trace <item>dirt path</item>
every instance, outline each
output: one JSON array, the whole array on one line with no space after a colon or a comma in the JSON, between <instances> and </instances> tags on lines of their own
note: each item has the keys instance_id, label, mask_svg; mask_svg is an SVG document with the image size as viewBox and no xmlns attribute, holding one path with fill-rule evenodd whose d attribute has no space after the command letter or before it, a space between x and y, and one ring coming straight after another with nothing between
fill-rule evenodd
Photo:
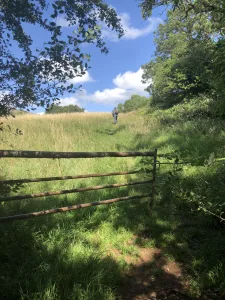
<instances>
[{"instance_id":1,"label":"dirt path","mask_svg":"<svg viewBox=\"0 0 225 300\"><path fill-rule=\"evenodd\" d=\"M199 297L192 297L188 295L189 284L187 278L184 267L176 262L168 260L168 258L164 255L163 250L155 248L142 248L135 245L138 249L138 257L135 259L127 255L125 258L126 262L132 266L126 274L120 289L121 299L124 300L166 300L164 299L173 300L192 300L196 299L211 300L223 299L211 292L207 292ZM113 254L117 256L121 255L116 249Z\"/></svg>"},{"instance_id":2,"label":"dirt path","mask_svg":"<svg viewBox=\"0 0 225 300\"><path fill-rule=\"evenodd\" d=\"M150 248L139 248L139 256L136 262L126 274L126 278L124 283L121 289L122 299L127 300L167 299L192 299L186 295L188 286L188 283L184 279L184 275L182 272L182 268L177 263L169 261L162 255L162 251L158 249ZM126 258L129 260L129 257Z\"/></svg>"}]
</instances>

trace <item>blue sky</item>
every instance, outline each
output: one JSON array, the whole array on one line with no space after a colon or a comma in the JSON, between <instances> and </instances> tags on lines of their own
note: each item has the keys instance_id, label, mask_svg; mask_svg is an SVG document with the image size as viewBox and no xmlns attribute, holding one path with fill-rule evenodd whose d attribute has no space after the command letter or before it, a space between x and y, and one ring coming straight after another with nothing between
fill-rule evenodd
<instances>
[{"instance_id":1,"label":"blue sky","mask_svg":"<svg viewBox=\"0 0 225 300\"><path fill-rule=\"evenodd\" d=\"M163 17L159 10L155 10L152 16L149 20L145 21L142 18L140 9L136 0L107 0L106 2L115 8L121 18L125 32L124 37L118 40L115 33L103 27L103 33L109 52L107 55L103 54L93 45L85 45L82 50L91 55L91 59L90 63L91 69L82 77L75 78L72 82L78 85L82 84L82 90L74 94L65 94L61 101L61 105L76 104L84 108L90 112L104 112L111 111L118 103L122 103L129 98L132 94L149 95L143 90L147 87L141 81L142 71L140 67L151 59L154 53L155 48L153 40L154 38L153 32L162 21ZM63 34L66 34L69 29L64 19L58 19L57 21L63 28ZM38 28L32 28L32 34L36 33L41 36ZM45 109L38 109L36 113L41 113Z\"/></svg>"}]
</instances>

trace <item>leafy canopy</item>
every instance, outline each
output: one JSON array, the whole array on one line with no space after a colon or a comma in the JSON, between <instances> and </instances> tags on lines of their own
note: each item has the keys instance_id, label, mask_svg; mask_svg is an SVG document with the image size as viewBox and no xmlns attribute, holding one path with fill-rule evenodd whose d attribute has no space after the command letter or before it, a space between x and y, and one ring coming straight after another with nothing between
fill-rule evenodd
<instances>
[{"instance_id":1,"label":"leafy canopy","mask_svg":"<svg viewBox=\"0 0 225 300\"><path fill-rule=\"evenodd\" d=\"M164 24L160 25L156 33L155 41L156 45L155 58L142 67L144 71L143 76L144 82L150 82L149 86L147 90L153 95L153 103L161 107L170 107L182 101L183 99L198 95L212 89L211 80L213 69L212 61L215 47L214 37L212 27L207 14L203 14L200 16L191 15L185 18L185 12L178 10L173 11L168 11L167 20Z\"/></svg>"},{"instance_id":2,"label":"leafy canopy","mask_svg":"<svg viewBox=\"0 0 225 300\"><path fill-rule=\"evenodd\" d=\"M55 0L51 1L45 0L1 0L0 9L0 116L9 114L12 108L24 109L28 107L44 106L49 107L50 104L58 100L60 96L67 92L74 92L76 89L73 84L67 85L68 80L78 76L82 76L88 68L88 63L90 56L82 53L81 48L82 44L87 43L93 43L100 49L102 53L107 53L108 51L102 37L100 24L103 23L117 32L120 38L123 33L120 21L114 9L110 7L102 0ZM27 27L34 25L47 33L48 39L43 41L41 48L36 48L34 42L35 38L27 33ZM63 18L72 29L68 35L63 34L62 28L57 22L57 18ZM38 36L39 43L43 36Z\"/></svg>"},{"instance_id":3,"label":"leafy canopy","mask_svg":"<svg viewBox=\"0 0 225 300\"><path fill-rule=\"evenodd\" d=\"M154 7L165 4L172 5L173 9L168 11L166 22L158 27L155 40L156 44L155 58L143 66L144 73L143 77L143 81L149 83L147 90L153 95L153 104L163 108L167 108L177 104L186 99L190 99L201 94L208 94L214 101L216 110L225 113L225 107L224 103L225 95L225 89L224 85L225 79L225 12L224 1L213 1L213 3L205 0L187 1L147 1L142 1L142 11L149 15Z\"/></svg>"},{"instance_id":4,"label":"leafy canopy","mask_svg":"<svg viewBox=\"0 0 225 300\"><path fill-rule=\"evenodd\" d=\"M190 14L200 15L205 13L209 14L210 19L212 24L215 29L221 33L223 36L225 32L225 0L194 0L196 1L190 0L141 0L139 6L141 7L143 18L145 19L151 16L153 9L161 6L165 6L173 10L178 9L185 12L186 18Z\"/></svg>"}]
</instances>

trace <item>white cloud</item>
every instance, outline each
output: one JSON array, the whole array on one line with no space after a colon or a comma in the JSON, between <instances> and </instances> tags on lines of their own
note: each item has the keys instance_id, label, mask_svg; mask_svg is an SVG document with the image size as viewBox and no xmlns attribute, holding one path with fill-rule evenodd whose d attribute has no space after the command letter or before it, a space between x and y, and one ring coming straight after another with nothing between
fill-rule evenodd
<instances>
[{"instance_id":1,"label":"white cloud","mask_svg":"<svg viewBox=\"0 0 225 300\"><path fill-rule=\"evenodd\" d=\"M158 17L152 17L147 20L147 24L145 27L139 28L132 26L131 19L130 15L127 13L122 13L118 15L121 20L121 23L125 33L121 39L128 40L133 40L147 35L155 30L159 24L163 23L162 19ZM107 26L104 22L100 22L100 24L102 28L102 36L107 39L111 41L115 42L119 41L117 33L111 29L107 27ZM70 23L66 19L62 17L58 17L56 21L56 24L65 28L68 28ZM75 28L77 26L71 26Z\"/></svg>"},{"instance_id":2,"label":"white cloud","mask_svg":"<svg viewBox=\"0 0 225 300\"><path fill-rule=\"evenodd\" d=\"M70 83L75 84L88 82L92 82L94 81L92 77L91 76L87 70L86 73L83 75L79 77L79 76L72 78L74 79L70 79L69 78L68 83L72 84Z\"/></svg>"},{"instance_id":3,"label":"white cloud","mask_svg":"<svg viewBox=\"0 0 225 300\"><path fill-rule=\"evenodd\" d=\"M46 113L44 112L41 112L37 113L37 115L44 115Z\"/></svg>"},{"instance_id":4,"label":"white cloud","mask_svg":"<svg viewBox=\"0 0 225 300\"><path fill-rule=\"evenodd\" d=\"M120 20L121 18L121 23L125 33L124 34L122 38L122 39L129 40L133 40L143 36L145 36L154 31L160 23L163 23L163 20L160 18L155 18L153 17L148 19L148 23L147 26L140 28L136 28L132 26L131 21L130 15L127 13L121 13L123 14L119 14ZM119 41L118 37L116 32L110 29L103 23L101 23L102 27L102 34L104 38L107 38L111 41L115 42Z\"/></svg>"},{"instance_id":5,"label":"white cloud","mask_svg":"<svg viewBox=\"0 0 225 300\"><path fill-rule=\"evenodd\" d=\"M143 71L141 68L136 72L134 72L128 71L123 74L119 74L113 79L113 83L119 88L127 90L129 89L134 90L141 92L143 92L145 88L146 89L149 84L144 84L141 82L143 73Z\"/></svg>"},{"instance_id":6,"label":"white cloud","mask_svg":"<svg viewBox=\"0 0 225 300\"><path fill-rule=\"evenodd\" d=\"M82 95L81 94L79 99L82 101L82 100L86 101L93 102L101 104L113 104L122 102L128 99L132 94L132 93L133 92L118 88L113 88L115 89L105 89L101 91L98 90L91 94L88 94L87 92Z\"/></svg>"},{"instance_id":7,"label":"white cloud","mask_svg":"<svg viewBox=\"0 0 225 300\"><path fill-rule=\"evenodd\" d=\"M81 107L79 101L76 97L74 97L70 96L72 97L68 97L62 98L61 97L60 102L59 106L63 106L74 105L79 105L77 106Z\"/></svg>"},{"instance_id":8,"label":"white cloud","mask_svg":"<svg viewBox=\"0 0 225 300\"><path fill-rule=\"evenodd\" d=\"M81 102L94 102L100 104L104 104L117 105L118 103L122 103L130 98L133 94L137 94L145 96L148 96L148 94L145 90L149 84L143 84L141 81L143 72L141 68L136 72L127 71L123 74L118 74L113 80L115 87L111 89L98 90L93 93L88 94L86 90L82 90L76 93L76 98Z\"/></svg>"}]
</instances>

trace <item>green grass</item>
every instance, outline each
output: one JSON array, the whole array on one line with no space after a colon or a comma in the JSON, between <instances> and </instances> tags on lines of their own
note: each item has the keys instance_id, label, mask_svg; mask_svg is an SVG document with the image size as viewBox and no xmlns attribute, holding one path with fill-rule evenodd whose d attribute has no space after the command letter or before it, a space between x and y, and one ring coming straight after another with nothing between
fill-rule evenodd
<instances>
[{"instance_id":1,"label":"green grass","mask_svg":"<svg viewBox=\"0 0 225 300\"><path fill-rule=\"evenodd\" d=\"M222 202L225 190L224 186L225 170L222 164L209 167L202 166L204 161L212 151L218 156L224 155L225 139L224 122L220 120L200 119L188 120L182 122L174 120L172 125L163 123L163 115L152 116L133 114L119 115L119 124L113 125L111 114L83 114L39 116L31 115L19 116L8 121L12 128L19 128L23 131L23 136L7 135L3 132L4 143L0 147L6 149L58 151L123 151L159 149L159 154L177 152L183 160L196 160L200 166L186 166L171 178L168 173L174 166L162 165L158 173L158 194L151 218L148 212L148 201L144 200L91 208L6 224L0 226L0 291L2 299L102 299L111 300L119 298L119 290L124 274L130 268L125 256L130 256L135 260L138 255L138 247L159 247L167 259L181 263L186 270L190 285L190 294L200 295L205 288L219 288L222 293L225 289L224 279L225 253L224 229L218 229L212 217L196 209L186 196L186 191L193 191L195 196L213 202ZM79 159L70 160L20 159L7 158L0 161L1 177L6 179L56 176L131 170L139 166L140 159L129 158ZM148 186L142 187L113 189L20 201L0 203L0 216L52 208L80 203L96 201L140 193L150 190ZM18 193L29 193L43 191L67 189L77 187L128 181L135 178L142 178L138 175L98 178L26 184ZM134 243L129 242L135 236ZM167 159L160 158L161 163ZM159 268L157 274L163 273Z\"/></svg>"}]
</instances>

